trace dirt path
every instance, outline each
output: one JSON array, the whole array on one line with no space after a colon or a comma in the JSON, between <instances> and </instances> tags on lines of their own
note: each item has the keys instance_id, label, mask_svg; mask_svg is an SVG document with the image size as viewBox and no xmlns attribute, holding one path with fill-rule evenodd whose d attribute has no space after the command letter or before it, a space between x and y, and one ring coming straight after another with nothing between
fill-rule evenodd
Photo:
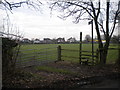
<instances>
[{"instance_id":1,"label":"dirt path","mask_svg":"<svg viewBox=\"0 0 120 90\"><path fill-rule=\"evenodd\" d=\"M87 88L120 88L120 80L113 80L107 79L109 80L102 80L104 81L100 83L93 86L87 86Z\"/></svg>"},{"instance_id":2,"label":"dirt path","mask_svg":"<svg viewBox=\"0 0 120 90\"><path fill-rule=\"evenodd\" d=\"M120 71L119 68L114 65L107 65L102 67L98 66L83 66L75 63L67 62L63 61L63 62L54 63L50 63L42 65L41 65L39 69L36 69L36 66L29 67L23 68L22 67L22 72L16 72L15 75L14 75L8 79L9 80L4 81L4 87L21 88L112 88L118 88L119 86ZM47 68L47 69L45 68L46 66Z\"/></svg>"}]
</instances>

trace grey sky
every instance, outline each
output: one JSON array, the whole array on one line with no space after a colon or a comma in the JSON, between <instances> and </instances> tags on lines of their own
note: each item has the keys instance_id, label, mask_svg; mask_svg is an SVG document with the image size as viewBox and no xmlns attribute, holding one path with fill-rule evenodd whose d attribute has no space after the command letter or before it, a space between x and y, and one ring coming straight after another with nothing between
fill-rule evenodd
<instances>
[{"instance_id":1,"label":"grey sky","mask_svg":"<svg viewBox=\"0 0 120 90\"><path fill-rule=\"evenodd\" d=\"M49 10L48 6L43 6L42 9L43 9L42 12L38 11L34 11L29 9L23 8L14 9L13 11L13 15L12 13L11 16L14 22L15 23L19 26L19 30L24 32L24 37L31 38L37 38L41 39L46 38L56 38L63 37L67 39L71 37L76 37L74 38L79 39L79 34L82 30L83 34L83 35L90 34L91 28L91 27L92 26L88 25L88 21L81 21L80 23L76 24L75 25L72 21L75 19L69 18L65 20L63 20L57 17L59 14L58 12L54 11L53 11L51 16L50 12L50 8Z\"/></svg>"},{"instance_id":2,"label":"grey sky","mask_svg":"<svg viewBox=\"0 0 120 90\"><path fill-rule=\"evenodd\" d=\"M12 12L14 13L12 14L9 12L8 12L10 16L11 20L12 23L19 27L20 32L25 35L23 36L26 38L32 39L30 38L38 38L42 40L44 38L52 38L50 39L54 38L65 37L63 38L67 39L71 37L75 37L78 41L79 39L79 33L82 32L83 32L83 39L86 34L90 34L91 36L91 25L88 25L88 21L87 20L85 21L81 21L77 24L75 24L71 21L75 20L73 18L69 18L65 20L63 20L57 17L57 16L61 14L60 13L56 11L53 11L51 16L50 11L50 10L48 5L43 5L45 6L41 6L41 10L37 11L37 10L30 9L29 10L27 6L26 6L19 8L14 8ZM96 32L94 29L94 36L96 36Z\"/></svg>"}]
</instances>

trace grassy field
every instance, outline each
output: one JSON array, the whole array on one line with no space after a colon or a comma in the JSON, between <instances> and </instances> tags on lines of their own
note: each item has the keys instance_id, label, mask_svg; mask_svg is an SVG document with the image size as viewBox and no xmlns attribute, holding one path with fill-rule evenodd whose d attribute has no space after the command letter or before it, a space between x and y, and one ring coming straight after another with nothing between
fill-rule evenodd
<instances>
[{"instance_id":1,"label":"grassy field","mask_svg":"<svg viewBox=\"0 0 120 90\"><path fill-rule=\"evenodd\" d=\"M43 50L45 50L45 47L48 51L49 48L53 48L53 50L51 49L49 53L55 52L56 53L57 53L56 49L57 51L57 46L59 45L63 48L61 49L75 50L79 50L79 44L29 44L27 45L22 45L21 48L22 52L25 53L31 53L34 51L31 49L36 49L35 52L40 52ZM79 52L77 51L72 51L62 50L62 56L68 56L66 57L62 57L62 60L68 60L74 62L79 62ZM107 59L107 63L114 63L115 61L118 57L118 50L109 50ZM86 50L91 51L91 46L92 48L91 44L83 44L82 46L82 50ZM98 47L98 44L94 44L94 50L95 52ZM111 45L110 47L113 48L117 48L118 46ZM76 58L67 58L71 56L72 57L78 57ZM30 49L27 51L25 50ZM46 51L43 51L44 52Z\"/></svg>"}]
</instances>

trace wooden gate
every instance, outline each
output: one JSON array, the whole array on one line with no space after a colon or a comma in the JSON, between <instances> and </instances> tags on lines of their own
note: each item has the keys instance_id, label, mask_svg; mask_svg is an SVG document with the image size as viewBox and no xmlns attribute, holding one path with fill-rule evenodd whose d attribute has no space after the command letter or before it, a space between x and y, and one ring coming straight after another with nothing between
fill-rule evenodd
<instances>
[{"instance_id":1,"label":"wooden gate","mask_svg":"<svg viewBox=\"0 0 120 90\"><path fill-rule=\"evenodd\" d=\"M76 60L80 60L79 61L80 64L93 65L97 64L99 61L99 51L97 50L95 51L93 55L92 56L92 51L85 51L81 50L81 52L78 48L78 50L68 49L64 49L60 47L62 46L58 46L58 60L61 61L63 57L63 61L65 57L66 58L71 58ZM66 52L70 53L68 52L75 53L80 53L79 56L75 55L76 56L70 56L72 55L67 56L61 53L64 53L62 52Z\"/></svg>"},{"instance_id":2,"label":"wooden gate","mask_svg":"<svg viewBox=\"0 0 120 90\"><path fill-rule=\"evenodd\" d=\"M97 49L93 54L92 56L92 51L80 51L81 54L79 58L80 60L80 64L93 65L97 64L99 60L99 51Z\"/></svg>"}]
</instances>

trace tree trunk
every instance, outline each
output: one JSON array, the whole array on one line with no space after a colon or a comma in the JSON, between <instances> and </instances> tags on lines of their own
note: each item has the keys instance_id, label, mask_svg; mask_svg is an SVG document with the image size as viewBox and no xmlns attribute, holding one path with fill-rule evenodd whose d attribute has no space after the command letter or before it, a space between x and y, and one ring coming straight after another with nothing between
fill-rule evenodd
<instances>
[{"instance_id":1,"label":"tree trunk","mask_svg":"<svg viewBox=\"0 0 120 90\"><path fill-rule=\"evenodd\" d=\"M106 63L107 53L107 48L104 49L104 48L100 35L99 28L97 23L97 19L94 19L95 23L96 30L97 34L98 41L100 53L100 64L105 64Z\"/></svg>"},{"instance_id":2,"label":"tree trunk","mask_svg":"<svg viewBox=\"0 0 120 90\"><path fill-rule=\"evenodd\" d=\"M104 33L106 41L105 45L103 45L102 40L100 34L99 25L98 27L98 23L97 19L98 21L98 16L96 15L94 11L93 12L93 13L95 17L94 19L95 23L96 30L98 39L99 46L100 54L100 64L106 64L107 57L109 44L110 39L109 34L109 5L110 1L109 3L110 0L108 0L108 2L106 4L107 8L106 13L106 34Z\"/></svg>"},{"instance_id":3,"label":"tree trunk","mask_svg":"<svg viewBox=\"0 0 120 90\"><path fill-rule=\"evenodd\" d=\"M109 33L109 10L110 0L108 0L108 2L106 4L107 8L106 13L106 34L104 34L105 36L106 42L104 46L103 47L103 48L98 47L100 48L100 64L106 64L107 57L109 44L110 40Z\"/></svg>"},{"instance_id":4,"label":"tree trunk","mask_svg":"<svg viewBox=\"0 0 120 90\"><path fill-rule=\"evenodd\" d=\"M108 50L110 38L107 38L106 42L103 48L98 47L100 48L100 64L106 64L107 57L108 53Z\"/></svg>"},{"instance_id":5,"label":"tree trunk","mask_svg":"<svg viewBox=\"0 0 120 90\"><path fill-rule=\"evenodd\" d=\"M100 52L100 63L101 65L106 64L107 57L108 51L108 49L104 48L105 49L101 49Z\"/></svg>"}]
</instances>

